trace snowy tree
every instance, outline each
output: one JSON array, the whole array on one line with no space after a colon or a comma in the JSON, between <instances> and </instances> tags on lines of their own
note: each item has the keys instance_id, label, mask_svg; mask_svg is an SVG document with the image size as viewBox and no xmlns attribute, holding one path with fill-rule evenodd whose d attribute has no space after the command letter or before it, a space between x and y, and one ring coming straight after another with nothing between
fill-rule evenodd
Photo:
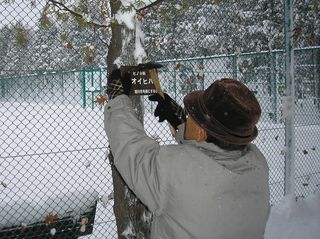
<instances>
[{"instance_id":1,"label":"snowy tree","mask_svg":"<svg viewBox=\"0 0 320 239\"><path fill-rule=\"evenodd\" d=\"M32 45L32 30L23 25L21 22L17 22L17 23L11 26L4 26L1 31L2 33L0 39L1 41L0 45L2 60L1 58L2 70L3 74L5 72L10 75L16 75L21 71L25 71L28 67L28 63L30 54L29 53L29 49Z\"/></svg>"},{"instance_id":2,"label":"snowy tree","mask_svg":"<svg viewBox=\"0 0 320 239\"><path fill-rule=\"evenodd\" d=\"M267 0L241 2L234 0L211 1L207 0L200 1L191 1L189 8L182 10L179 4L173 6L179 14L176 16L171 12L164 11L162 8L165 3L155 11L148 13L145 23L146 43L151 57L158 59L190 57L204 55L225 54L237 52L253 52L272 49L277 49L281 48L283 43L282 0L265 1ZM163 14L166 14L166 21L160 20ZM157 28L150 27L157 26Z\"/></svg>"},{"instance_id":3,"label":"snowy tree","mask_svg":"<svg viewBox=\"0 0 320 239\"><path fill-rule=\"evenodd\" d=\"M300 1L296 1L294 7L294 39L295 47L298 48L305 47L316 46L320 45L320 6L319 1L309 0L302 0Z\"/></svg>"}]
</instances>

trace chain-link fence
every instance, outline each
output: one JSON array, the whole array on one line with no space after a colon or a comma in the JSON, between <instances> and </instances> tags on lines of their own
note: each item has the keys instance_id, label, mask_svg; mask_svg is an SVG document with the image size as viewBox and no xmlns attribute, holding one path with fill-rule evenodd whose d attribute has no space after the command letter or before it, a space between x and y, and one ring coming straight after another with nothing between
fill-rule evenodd
<instances>
[{"instance_id":1,"label":"chain-link fence","mask_svg":"<svg viewBox=\"0 0 320 239\"><path fill-rule=\"evenodd\" d=\"M106 78L105 60L110 36L107 31L86 25L81 19L62 16L51 17L49 11L44 14L48 1L0 1L0 238L90 238L117 238L116 225L112 208L113 202L111 169L107 158L108 144L103 127L103 108L95 103L97 95L101 94ZM146 49L151 59L156 60L165 66L158 71L163 89L181 104L184 94L196 89L204 89L216 79L230 77L243 81L254 91L261 104L263 112L259 125L260 133L255 142L266 156L270 169L271 203L277 203L284 194L285 126L283 121L286 105L282 103L285 91L284 56L283 48L282 1L226 1L201 1L196 1L186 10L177 5L173 7L179 14L166 11L166 2L146 14L143 28L146 34ZM294 31L295 47L310 47L295 50L295 71L296 93L295 106L296 132L296 195L303 197L319 189L320 177L319 151L320 109L320 71L319 26L320 22L319 13L313 9L317 5L297 3L295 7L296 26ZM175 143L166 124L157 122L153 115L154 104L145 99L144 125L147 133L162 144ZM100 6L87 4L87 17ZM102 4L109 1L97 1Z\"/></svg>"},{"instance_id":2,"label":"chain-link fence","mask_svg":"<svg viewBox=\"0 0 320 239\"><path fill-rule=\"evenodd\" d=\"M303 197L314 192L319 192L320 188L320 167L319 163L320 129L320 90L319 86L320 78L320 48L313 48L306 51L295 51L295 60L296 64L295 71L296 93L295 106L296 107L295 122L296 143L295 147L296 151L295 156L295 177L296 195L302 197Z\"/></svg>"},{"instance_id":3,"label":"chain-link fence","mask_svg":"<svg viewBox=\"0 0 320 239\"><path fill-rule=\"evenodd\" d=\"M244 82L256 95L261 105L262 115L258 127L260 131L258 138L254 141L259 147L267 158L270 169L270 175L271 203L277 203L284 195L285 128L283 112L285 114L283 99L285 89L284 68L284 51L278 51L218 56L182 60L162 61L165 67L160 74L164 90L181 104L184 95L193 90L201 90L207 88L214 80L224 78L236 78ZM295 81L302 83L296 85L295 116L295 129L297 141L296 150L296 196L304 197L311 193L319 190L320 165L317 159L319 155L318 150L320 142L318 136L320 132L320 109L319 86L319 67L320 47L300 49L295 50ZM148 105L147 109L152 113L154 105Z\"/></svg>"},{"instance_id":4,"label":"chain-link fence","mask_svg":"<svg viewBox=\"0 0 320 239\"><path fill-rule=\"evenodd\" d=\"M101 82L105 75L102 69L85 70L80 71L64 72L48 72L44 74L33 74L24 76L8 77L1 77L0 116L1 128L0 141L1 147L0 154L1 188L0 199L1 205L0 238L75 238L82 235L92 234L93 230L98 230L98 234L105 235L109 238L113 237L116 231L112 209L112 204L107 203L112 194L112 183L110 167L106 161L107 143L103 128L103 111L94 103L95 95L101 93Z\"/></svg>"}]
</instances>

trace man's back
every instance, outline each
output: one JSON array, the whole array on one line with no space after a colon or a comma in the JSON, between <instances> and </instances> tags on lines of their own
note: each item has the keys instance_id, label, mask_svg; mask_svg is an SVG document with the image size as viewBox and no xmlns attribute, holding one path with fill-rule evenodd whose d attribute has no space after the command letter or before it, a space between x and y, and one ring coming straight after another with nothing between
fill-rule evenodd
<instances>
[{"instance_id":1,"label":"man's back","mask_svg":"<svg viewBox=\"0 0 320 239\"><path fill-rule=\"evenodd\" d=\"M189 141L184 145L162 147L160 151L159 163L166 175L159 175L159 180L166 180L164 206L155 214L152 230L153 238L184 238L204 238L216 239L230 238L257 239L262 238L269 212L268 168L265 159L254 145L249 145L245 151L225 151L211 143Z\"/></svg>"},{"instance_id":2,"label":"man's back","mask_svg":"<svg viewBox=\"0 0 320 239\"><path fill-rule=\"evenodd\" d=\"M188 141L181 145L161 146L154 140L146 135L141 124L136 118L132 109L131 102L127 96L118 96L105 107L105 127L114 157L114 163L128 185L145 205L154 213L151 232L152 239L186 239L190 238L205 239L228 239L232 238L241 239L262 239L269 211L268 167L264 157L254 145L250 144L242 151L229 151L223 150L212 143Z\"/></svg>"}]
</instances>

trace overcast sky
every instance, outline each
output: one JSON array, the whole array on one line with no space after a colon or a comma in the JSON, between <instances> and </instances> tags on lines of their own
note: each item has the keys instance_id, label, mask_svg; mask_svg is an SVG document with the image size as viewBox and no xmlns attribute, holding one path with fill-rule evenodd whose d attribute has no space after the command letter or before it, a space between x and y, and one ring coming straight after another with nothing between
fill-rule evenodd
<instances>
[{"instance_id":1,"label":"overcast sky","mask_svg":"<svg viewBox=\"0 0 320 239\"><path fill-rule=\"evenodd\" d=\"M4 3L4 1L0 0L0 27L4 25L9 23L13 24L18 21L21 20L24 24L28 24L30 26L35 26L40 16L40 12L46 1L44 0L38 0L37 3L36 7L32 7L30 1L31 0L15 0L14 3L8 4Z\"/></svg>"}]
</instances>

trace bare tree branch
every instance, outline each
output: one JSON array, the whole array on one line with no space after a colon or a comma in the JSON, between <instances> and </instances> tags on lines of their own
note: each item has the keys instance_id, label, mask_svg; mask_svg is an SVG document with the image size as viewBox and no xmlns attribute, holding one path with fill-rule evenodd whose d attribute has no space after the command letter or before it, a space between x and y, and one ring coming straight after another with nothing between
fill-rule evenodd
<instances>
[{"instance_id":1,"label":"bare tree branch","mask_svg":"<svg viewBox=\"0 0 320 239\"><path fill-rule=\"evenodd\" d=\"M150 8L161 3L165 1L166 0L156 0L156 1L146 6L136 10L138 12L139 12L146 9Z\"/></svg>"},{"instance_id":2,"label":"bare tree branch","mask_svg":"<svg viewBox=\"0 0 320 239\"><path fill-rule=\"evenodd\" d=\"M84 19L85 17L80 13L73 10L61 2L59 1L53 0L49 0L47 1L60 9L60 10L69 12L71 14L74 16L79 17ZM152 7L161 3L165 1L166 0L156 0L156 1L150 4L139 9L135 9L138 14L139 12ZM109 25L102 24L97 22L87 21L87 23L94 26L99 28L103 28L110 27Z\"/></svg>"},{"instance_id":3,"label":"bare tree branch","mask_svg":"<svg viewBox=\"0 0 320 239\"><path fill-rule=\"evenodd\" d=\"M58 7L60 9L68 12L77 17L83 18L85 17L81 14L73 10L65 5L59 1L53 0L49 0L47 1L53 4L53 5ZM94 25L95 27L104 28L109 27L109 25L102 24L95 22L88 21L87 23L91 25Z\"/></svg>"}]
</instances>

